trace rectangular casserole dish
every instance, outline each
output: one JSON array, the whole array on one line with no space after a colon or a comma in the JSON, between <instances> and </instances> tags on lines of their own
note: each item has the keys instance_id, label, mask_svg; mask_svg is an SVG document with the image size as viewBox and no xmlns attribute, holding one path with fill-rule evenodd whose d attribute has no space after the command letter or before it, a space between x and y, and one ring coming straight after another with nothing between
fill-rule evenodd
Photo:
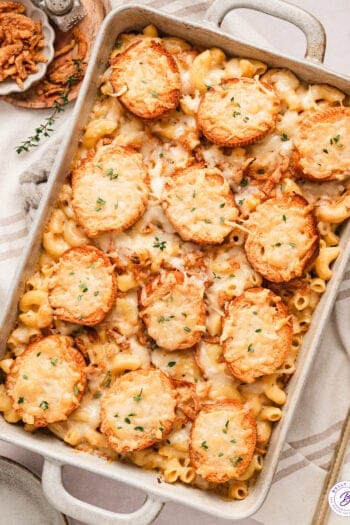
<instances>
[{"instance_id":1,"label":"rectangular casserole dish","mask_svg":"<svg viewBox=\"0 0 350 525\"><path fill-rule=\"evenodd\" d=\"M307 82L331 84L350 95L350 78L333 73L322 65L326 38L319 22L301 9L278 0L216 0L210 8L202 25L185 22L181 19L160 13L150 8L133 5L116 9L108 15L101 29L72 118L71 127L67 134L49 180L46 194L43 198L15 279L12 285L12 291L1 315L0 352L4 352L7 339L15 321L19 297L23 293L25 281L33 271L37 260L43 230L58 192L66 177L81 133L96 97L99 77L104 72L115 38L119 33L142 28L153 23L161 32L188 40L196 46L221 48L229 55L258 59L274 67L286 67ZM262 504L268 492L294 411L316 354L319 343L345 269L350 250L350 224L343 228L340 242L341 254L333 268L333 276L315 312L298 358L298 366L287 387L288 398L283 410L283 418L273 432L263 470L245 500L228 502L221 500L217 495L180 485L159 484L153 472L143 471L135 466L118 463L108 463L104 460L82 452L78 452L63 443L44 433L33 436L20 427L8 424L0 417L0 439L4 440L45 456L43 476L43 487L47 497L56 508L71 516L87 523L100 525L125 523L139 525L151 523L162 508L163 502L169 500L176 501L221 518L233 520L243 519L255 513ZM246 44L233 38L218 28L225 15L231 10L244 7L258 10L292 22L305 32L307 39L306 59L297 60ZM80 501L68 494L62 484L62 469L64 465L72 465L109 478L128 483L147 492L148 496L143 506L136 512L126 515L112 513Z\"/></svg>"}]
</instances>

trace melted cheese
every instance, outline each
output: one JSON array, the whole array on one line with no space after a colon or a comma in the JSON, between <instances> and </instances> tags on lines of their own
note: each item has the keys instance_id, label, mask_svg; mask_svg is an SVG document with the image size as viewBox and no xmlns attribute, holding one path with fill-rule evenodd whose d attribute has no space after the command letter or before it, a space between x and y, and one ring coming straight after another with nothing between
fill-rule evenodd
<instances>
[{"instance_id":1,"label":"melted cheese","mask_svg":"<svg viewBox=\"0 0 350 525\"><path fill-rule=\"evenodd\" d=\"M175 393L168 379L159 371L148 370L143 372L132 372L124 375L117 379L112 387L102 399L102 423L101 430L107 435L112 446L119 452L125 452L144 448L157 441L161 440L165 431L169 432L171 424L175 417Z\"/></svg>"},{"instance_id":2,"label":"melted cheese","mask_svg":"<svg viewBox=\"0 0 350 525\"><path fill-rule=\"evenodd\" d=\"M78 320L82 320L92 315L99 310L105 312L109 312L113 285L112 277L113 269L112 265L106 267L105 260L97 257L95 252L81 252L77 253L71 250L62 257L57 264L55 273L51 278L49 283L50 293L49 298L51 306L55 309L55 314L60 317L67 314Z\"/></svg>"}]
</instances>

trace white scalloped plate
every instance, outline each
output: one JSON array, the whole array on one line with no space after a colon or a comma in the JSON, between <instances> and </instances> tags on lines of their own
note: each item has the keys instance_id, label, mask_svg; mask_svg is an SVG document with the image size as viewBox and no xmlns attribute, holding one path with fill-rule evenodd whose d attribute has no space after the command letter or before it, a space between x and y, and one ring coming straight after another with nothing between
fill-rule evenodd
<instances>
[{"instance_id":1,"label":"white scalloped plate","mask_svg":"<svg viewBox=\"0 0 350 525\"><path fill-rule=\"evenodd\" d=\"M30 471L21 465L11 460L0 456L0 507L1 511L0 524L15 525L68 525L66 518L52 507L45 498L42 490L40 480Z\"/></svg>"},{"instance_id":2,"label":"white scalloped plate","mask_svg":"<svg viewBox=\"0 0 350 525\"><path fill-rule=\"evenodd\" d=\"M19 3L22 4L26 7L26 15L34 21L42 20L42 29L45 42L45 46L42 50L43 55L49 60L45 63L37 63L38 70L37 72L29 75L23 83L24 85L22 90L15 81L10 79L0 82L0 95L7 95L11 93L21 93L27 90L36 82L43 78L46 72L48 66L54 57L54 49L53 45L55 38L55 34L53 29L49 23L47 16L44 11L34 6L30 0L15 0Z\"/></svg>"}]
</instances>

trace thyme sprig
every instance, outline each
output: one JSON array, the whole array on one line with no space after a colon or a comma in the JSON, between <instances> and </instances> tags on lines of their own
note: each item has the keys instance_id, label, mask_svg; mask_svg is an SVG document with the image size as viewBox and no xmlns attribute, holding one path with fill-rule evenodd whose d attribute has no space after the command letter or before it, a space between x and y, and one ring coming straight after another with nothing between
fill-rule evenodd
<instances>
[{"instance_id":1,"label":"thyme sprig","mask_svg":"<svg viewBox=\"0 0 350 525\"><path fill-rule=\"evenodd\" d=\"M16 148L16 153L19 155L25 152L29 152L30 149L37 147L40 141L44 137L49 137L54 130L53 127L60 113L64 112L65 108L69 101L69 96L75 84L82 79L83 65L82 60L73 59L73 63L76 69L76 72L68 77L64 84L64 90L58 92L59 97L52 103L53 110L52 112L39 127L35 128L35 134L29 137L18 146Z\"/></svg>"}]
</instances>

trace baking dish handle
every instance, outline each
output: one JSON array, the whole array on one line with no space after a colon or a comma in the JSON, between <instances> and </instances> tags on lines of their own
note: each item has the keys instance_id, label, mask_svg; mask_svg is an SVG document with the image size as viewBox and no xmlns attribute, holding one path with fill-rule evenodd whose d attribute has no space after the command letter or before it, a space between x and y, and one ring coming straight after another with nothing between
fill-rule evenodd
<instances>
[{"instance_id":1,"label":"baking dish handle","mask_svg":"<svg viewBox=\"0 0 350 525\"><path fill-rule=\"evenodd\" d=\"M62 480L62 469L64 465L50 459L45 458L42 476L42 485L44 493L49 502L59 511L73 518L91 525L148 525L152 523L162 509L164 503L148 495L142 507L135 511L128 514L116 513L90 504L82 501L74 497L64 488Z\"/></svg>"},{"instance_id":2,"label":"baking dish handle","mask_svg":"<svg viewBox=\"0 0 350 525\"><path fill-rule=\"evenodd\" d=\"M229 12L236 9L245 8L261 12L289 22L295 25L301 29L305 35L306 39L306 49L305 58L319 62L323 62L326 46L326 35L323 27L320 21L310 13L299 7L283 0L215 0L206 13L205 18L219 27L223 19Z\"/></svg>"}]
</instances>

